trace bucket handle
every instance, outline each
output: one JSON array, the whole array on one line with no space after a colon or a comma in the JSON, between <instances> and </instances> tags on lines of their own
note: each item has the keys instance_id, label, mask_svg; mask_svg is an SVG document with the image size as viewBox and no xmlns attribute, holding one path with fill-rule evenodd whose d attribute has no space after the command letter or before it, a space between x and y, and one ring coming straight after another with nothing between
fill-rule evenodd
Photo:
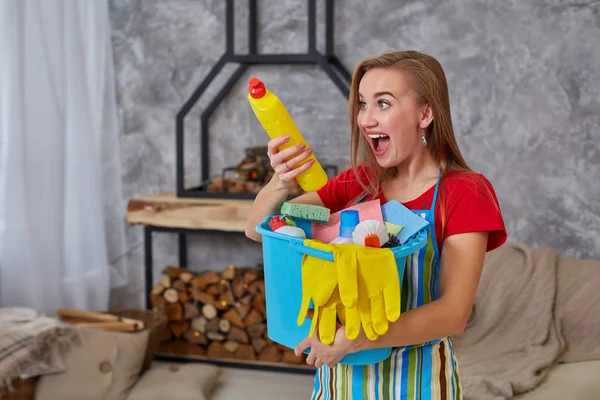
<instances>
[{"instance_id":1,"label":"bucket handle","mask_svg":"<svg viewBox=\"0 0 600 400\"><path fill-rule=\"evenodd\" d=\"M333 253L320 250L312 248L293 241L288 244L289 248L300 253L311 256L316 257L332 262L334 261L334 257Z\"/></svg>"}]
</instances>

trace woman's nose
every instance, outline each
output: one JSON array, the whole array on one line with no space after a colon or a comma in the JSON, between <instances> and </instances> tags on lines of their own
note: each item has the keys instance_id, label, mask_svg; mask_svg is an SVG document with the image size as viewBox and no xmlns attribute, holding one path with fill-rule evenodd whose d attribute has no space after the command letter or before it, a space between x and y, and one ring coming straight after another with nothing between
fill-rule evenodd
<instances>
[{"instance_id":1,"label":"woman's nose","mask_svg":"<svg viewBox=\"0 0 600 400\"><path fill-rule=\"evenodd\" d=\"M361 127L365 129L367 128L371 128L377 125L377 121L374 116L372 112L369 110L364 110L363 112L359 114L359 120L358 122Z\"/></svg>"}]
</instances>

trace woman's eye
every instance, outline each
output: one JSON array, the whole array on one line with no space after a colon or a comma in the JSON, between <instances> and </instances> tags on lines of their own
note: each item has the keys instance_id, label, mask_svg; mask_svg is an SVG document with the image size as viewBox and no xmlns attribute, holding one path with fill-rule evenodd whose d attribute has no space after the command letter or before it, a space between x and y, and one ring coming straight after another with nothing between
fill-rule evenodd
<instances>
[{"instance_id":1,"label":"woman's eye","mask_svg":"<svg viewBox=\"0 0 600 400\"><path fill-rule=\"evenodd\" d=\"M384 100L380 101L379 100L379 105L381 109L385 109L389 107L391 105L386 101L382 101Z\"/></svg>"},{"instance_id":2,"label":"woman's eye","mask_svg":"<svg viewBox=\"0 0 600 400\"><path fill-rule=\"evenodd\" d=\"M367 106L365 102L359 102L359 107L362 109L366 109L366 105Z\"/></svg>"}]
</instances>

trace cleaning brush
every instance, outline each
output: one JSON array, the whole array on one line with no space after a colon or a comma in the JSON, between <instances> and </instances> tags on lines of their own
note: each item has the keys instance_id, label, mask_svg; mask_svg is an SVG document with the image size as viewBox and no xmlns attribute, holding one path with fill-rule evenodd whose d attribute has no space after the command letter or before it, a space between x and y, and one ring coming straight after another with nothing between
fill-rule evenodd
<instances>
[{"instance_id":1,"label":"cleaning brush","mask_svg":"<svg viewBox=\"0 0 600 400\"><path fill-rule=\"evenodd\" d=\"M353 236L354 243L357 244L369 247L380 247L387 242L388 242L389 238L388 232L384 224L377 220L371 219L369 220L365 220L359 223L354 229Z\"/></svg>"},{"instance_id":2,"label":"cleaning brush","mask_svg":"<svg viewBox=\"0 0 600 400\"><path fill-rule=\"evenodd\" d=\"M389 240L383 245L380 247L387 248L391 248L396 247L401 245L400 241L397 235L390 233L389 234Z\"/></svg>"}]
</instances>

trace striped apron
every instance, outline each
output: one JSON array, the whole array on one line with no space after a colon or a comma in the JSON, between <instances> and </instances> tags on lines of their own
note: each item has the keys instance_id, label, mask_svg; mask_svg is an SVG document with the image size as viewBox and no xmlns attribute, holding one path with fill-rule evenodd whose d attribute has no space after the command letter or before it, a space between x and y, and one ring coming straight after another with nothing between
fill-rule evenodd
<instances>
[{"instance_id":1,"label":"striped apron","mask_svg":"<svg viewBox=\"0 0 600 400\"><path fill-rule=\"evenodd\" d=\"M382 362L370 365L358 366L337 364L333 369L325 366L318 369L315 376L312 400L427 400L461 400L462 396L457 364L450 338L443 338L430 342L393 349L390 357ZM403 277L401 300L401 309L405 311L416 308L438 298L439 269L440 259L435 233L434 212L438 192L439 176L430 209L412 211L428 220L428 243L424 248L406 259L406 271Z\"/></svg>"}]
</instances>

